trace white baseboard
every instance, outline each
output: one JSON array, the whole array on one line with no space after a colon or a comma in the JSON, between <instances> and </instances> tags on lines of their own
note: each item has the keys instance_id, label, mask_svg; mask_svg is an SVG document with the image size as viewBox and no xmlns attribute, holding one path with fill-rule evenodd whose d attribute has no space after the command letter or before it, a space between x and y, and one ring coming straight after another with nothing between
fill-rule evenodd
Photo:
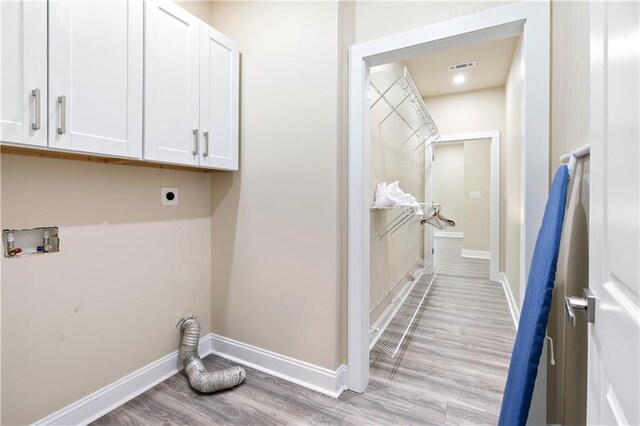
<instances>
[{"instance_id":1,"label":"white baseboard","mask_svg":"<svg viewBox=\"0 0 640 426\"><path fill-rule=\"evenodd\" d=\"M433 231L433 235L434 237L455 238L464 238L464 236L463 232L455 232L437 231Z\"/></svg>"},{"instance_id":2,"label":"white baseboard","mask_svg":"<svg viewBox=\"0 0 640 426\"><path fill-rule=\"evenodd\" d=\"M172 376L183 368L179 359L178 351L176 350L105 387L36 422L35 425L85 425L97 419ZM199 352L203 357L211 353L211 334L200 339Z\"/></svg>"},{"instance_id":3,"label":"white baseboard","mask_svg":"<svg viewBox=\"0 0 640 426\"><path fill-rule=\"evenodd\" d=\"M469 258L486 259L490 260L491 259L491 255L489 251L463 249L462 252L461 257Z\"/></svg>"},{"instance_id":4,"label":"white baseboard","mask_svg":"<svg viewBox=\"0 0 640 426\"><path fill-rule=\"evenodd\" d=\"M501 271L500 276L500 283L502 284L512 317L516 330L518 329L518 325L520 316L520 311L510 287L509 282L505 273Z\"/></svg>"},{"instance_id":5,"label":"white baseboard","mask_svg":"<svg viewBox=\"0 0 640 426\"><path fill-rule=\"evenodd\" d=\"M239 342L212 333L200 338L199 353L201 357L214 354L319 392L337 398L347 387L347 367L343 365L333 371L279 354ZM183 369L177 350L99 390L36 422L35 425L85 425L90 423L172 376ZM246 380L253 380L249 374Z\"/></svg>"},{"instance_id":6,"label":"white baseboard","mask_svg":"<svg viewBox=\"0 0 640 426\"><path fill-rule=\"evenodd\" d=\"M344 364L334 371L250 345L217 335L211 334L212 353L240 364L245 365L327 395L337 398L347 387L347 368ZM249 375L246 380L251 380Z\"/></svg>"}]
</instances>

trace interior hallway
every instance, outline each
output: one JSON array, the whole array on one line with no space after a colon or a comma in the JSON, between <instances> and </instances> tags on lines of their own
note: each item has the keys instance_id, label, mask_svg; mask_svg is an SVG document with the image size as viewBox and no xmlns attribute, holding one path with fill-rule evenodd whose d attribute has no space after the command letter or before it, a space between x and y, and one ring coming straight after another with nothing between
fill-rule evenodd
<instances>
[{"instance_id":1,"label":"interior hallway","mask_svg":"<svg viewBox=\"0 0 640 426\"><path fill-rule=\"evenodd\" d=\"M497 424L498 417L515 331L501 285L485 279L437 274L429 293L404 344L395 359L391 359L376 346L370 353L370 383L364 395L347 391L336 399L247 367L247 381L237 388L210 395L200 394L190 388L184 372L179 373L96 421L94 425L161 424L201 425L206 424L268 425L283 424L474 424ZM203 359L209 370L224 368L233 364L222 358L211 355ZM440 252L450 266L456 263L454 250ZM418 303L423 294L412 293L405 303ZM488 261L485 266L478 266L481 274L488 276ZM432 275L419 278L430 282ZM403 321L400 314L393 321Z\"/></svg>"}]
</instances>

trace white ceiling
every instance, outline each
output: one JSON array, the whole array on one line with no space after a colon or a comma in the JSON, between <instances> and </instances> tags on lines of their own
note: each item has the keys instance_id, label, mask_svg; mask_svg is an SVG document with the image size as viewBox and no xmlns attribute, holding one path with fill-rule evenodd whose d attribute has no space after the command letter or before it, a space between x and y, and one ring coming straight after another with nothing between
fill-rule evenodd
<instances>
[{"instance_id":1,"label":"white ceiling","mask_svg":"<svg viewBox=\"0 0 640 426\"><path fill-rule=\"evenodd\" d=\"M422 97L428 97L490 88L503 86L506 81L518 37L513 37L482 44L441 52L405 61L407 67ZM476 67L460 71L449 72L447 66L469 61L477 61ZM466 79L464 83L458 85L453 82L453 78L461 73Z\"/></svg>"}]
</instances>

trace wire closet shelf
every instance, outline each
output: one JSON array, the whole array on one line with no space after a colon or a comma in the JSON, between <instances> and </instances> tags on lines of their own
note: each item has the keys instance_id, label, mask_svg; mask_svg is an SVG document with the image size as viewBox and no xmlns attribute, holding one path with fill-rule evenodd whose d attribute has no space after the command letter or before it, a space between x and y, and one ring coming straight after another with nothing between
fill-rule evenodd
<instances>
[{"instance_id":1,"label":"wire closet shelf","mask_svg":"<svg viewBox=\"0 0 640 426\"><path fill-rule=\"evenodd\" d=\"M432 143L440 139L440 133L423 100L406 66L401 69L393 69L394 77L392 83L381 90L378 83L374 82L373 75L369 84L377 95L376 99L371 104L370 109L374 108L380 101L384 101L390 109L389 113L378 123L381 125L394 114L413 132L402 142L403 146L413 138L419 141L413 152L422 153L428 147L427 143Z\"/></svg>"},{"instance_id":2,"label":"wire closet shelf","mask_svg":"<svg viewBox=\"0 0 640 426\"><path fill-rule=\"evenodd\" d=\"M419 317L425 306L425 302L430 296L430 291L433 285L438 272L436 271L432 274L421 274L404 294L397 295L392 302L391 308L394 312L387 324L380 325L376 324L370 328L369 350L371 350L376 346L391 358L395 358L405 342L411 339L412 328Z\"/></svg>"},{"instance_id":3,"label":"wire closet shelf","mask_svg":"<svg viewBox=\"0 0 640 426\"><path fill-rule=\"evenodd\" d=\"M383 112L383 117L377 124L381 126L394 115L409 129L409 136L401 142L401 150L412 140L417 141L412 153L422 155L432 145L440 140L440 133L423 100L407 68L403 67L371 74L369 83L371 87L371 101L370 109L386 104L388 111ZM396 357L411 334L412 328L416 322L434 283L435 274L424 275L422 268L407 286L394 286L387 294L383 300L390 300L388 309L390 314L381 316L369 329L369 350L375 346L392 358ZM403 227L425 222L434 225L428 220L440 213L441 203L429 202L418 203L422 213L414 206L370 207L371 212L383 210L392 210L398 213L372 236L371 240L393 234ZM377 305L370 311L370 315L379 306Z\"/></svg>"},{"instance_id":4,"label":"wire closet shelf","mask_svg":"<svg viewBox=\"0 0 640 426\"><path fill-rule=\"evenodd\" d=\"M379 207L370 207L370 211L385 210L395 210L400 212L381 229L369 238L372 240L375 238L382 238L388 234L392 234L404 226L414 224L418 222L439 210L441 204L429 202L430 203L418 203L424 212L421 214L416 214L416 208L412 206Z\"/></svg>"}]
</instances>

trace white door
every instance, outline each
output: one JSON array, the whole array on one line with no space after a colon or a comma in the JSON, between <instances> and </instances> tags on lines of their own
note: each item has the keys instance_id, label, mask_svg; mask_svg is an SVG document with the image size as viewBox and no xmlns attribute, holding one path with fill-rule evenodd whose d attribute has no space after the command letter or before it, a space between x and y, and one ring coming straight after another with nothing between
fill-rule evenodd
<instances>
[{"instance_id":1,"label":"white door","mask_svg":"<svg viewBox=\"0 0 640 426\"><path fill-rule=\"evenodd\" d=\"M200 165L217 169L238 170L238 164L239 64L239 52L233 41L209 26L202 24L201 29L200 54L200 124L203 142L200 154Z\"/></svg>"},{"instance_id":2,"label":"white door","mask_svg":"<svg viewBox=\"0 0 640 426\"><path fill-rule=\"evenodd\" d=\"M201 146L201 132L199 124L199 20L172 2L146 1L145 6L145 67L145 124L144 159L190 165L197 165Z\"/></svg>"},{"instance_id":3,"label":"white door","mask_svg":"<svg viewBox=\"0 0 640 426\"><path fill-rule=\"evenodd\" d=\"M49 146L54 148L136 158L141 157L142 140L143 62L143 6L140 0L113 0L83 1L51 0L49 4Z\"/></svg>"},{"instance_id":4,"label":"white door","mask_svg":"<svg viewBox=\"0 0 640 426\"><path fill-rule=\"evenodd\" d=\"M47 1L15 1L0 1L0 34L1 40L0 79L0 141L28 145L47 146L47 118L46 114L47 98Z\"/></svg>"},{"instance_id":5,"label":"white door","mask_svg":"<svg viewBox=\"0 0 640 426\"><path fill-rule=\"evenodd\" d=\"M596 298L595 322L589 325L587 423L597 425L640 425L640 312L639 261L640 257L639 204L640 179L639 168L640 154L639 105L640 45L639 2L593 2L591 7L591 191L589 255L590 259L589 285Z\"/></svg>"}]
</instances>

